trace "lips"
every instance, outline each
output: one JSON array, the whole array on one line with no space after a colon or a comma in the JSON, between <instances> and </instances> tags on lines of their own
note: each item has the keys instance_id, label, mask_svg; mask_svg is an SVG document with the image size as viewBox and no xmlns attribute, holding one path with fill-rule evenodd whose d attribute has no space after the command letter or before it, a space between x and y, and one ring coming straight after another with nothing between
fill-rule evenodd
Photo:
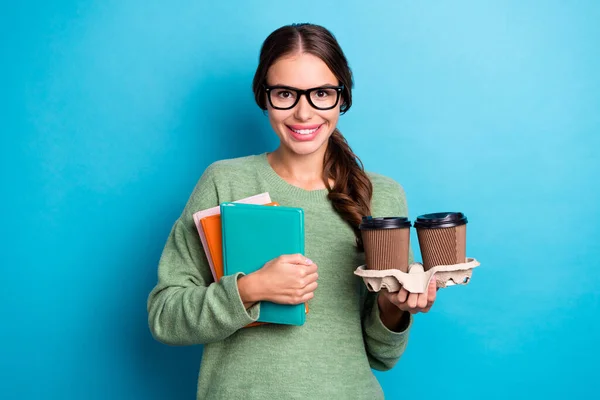
<instances>
[{"instance_id":1,"label":"lips","mask_svg":"<svg viewBox=\"0 0 600 400\"><path fill-rule=\"evenodd\" d=\"M315 138L320 131L323 124L314 124L312 125L286 125L291 135L295 140L300 141L309 141Z\"/></svg>"},{"instance_id":2,"label":"lips","mask_svg":"<svg viewBox=\"0 0 600 400\"><path fill-rule=\"evenodd\" d=\"M321 125L322 124L315 124L311 125L291 125L287 127L289 128L297 133L304 134L309 134L318 129Z\"/></svg>"}]
</instances>

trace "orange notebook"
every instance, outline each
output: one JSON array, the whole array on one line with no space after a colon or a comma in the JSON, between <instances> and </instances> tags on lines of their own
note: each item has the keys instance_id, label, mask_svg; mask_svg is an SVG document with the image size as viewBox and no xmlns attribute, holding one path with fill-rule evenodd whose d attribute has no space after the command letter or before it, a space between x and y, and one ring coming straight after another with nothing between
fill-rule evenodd
<instances>
[{"instance_id":1,"label":"orange notebook","mask_svg":"<svg viewBox=\"0 0 600 400\"><path fill-rule=\"evenodd\" d=\"M217 281L224 275L224 269L222 245L222 232L221 215L217 214L200 219L201 226L205 234L209 252L214 264L214 273L215 271ZM246 326L250 327L262 325L266 323L260 322L255 322ZM267 206L278 206L277 201L265 204ZM305 303L306 312L308 313L308 305Z\"/></svg>"},{"instance_id":2,"label":"orange notebook","mask_svg":"<svg viewBox=\"0 0 600 400\"><path fill-rule=\"evenodd\" d=\"M201 219L200 222L206 238L209 253L212 260L217 281L223 276L224 272L222 249L222 231L221 218L220 213L216 215L210 216Z\"/></svg>"}]
</instances>

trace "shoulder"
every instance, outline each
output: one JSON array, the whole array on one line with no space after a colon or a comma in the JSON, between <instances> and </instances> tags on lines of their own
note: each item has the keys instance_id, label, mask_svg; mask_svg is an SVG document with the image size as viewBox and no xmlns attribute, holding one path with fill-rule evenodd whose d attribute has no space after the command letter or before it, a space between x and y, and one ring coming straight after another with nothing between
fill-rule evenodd
<instances>
[{"instance_id":1,"label":"shoulder","mask_svg":"<svg viewBox=\"0 0 600 400\"><path fill-rule=\"evenodd\" d=\"M260 161L261 155L250 155L241 157L219 160L212 163L207 167L202 176L201 179L209 179L218 181L223 178L228 179L232 176L238 176L241 174L250 173L255 170L257 165Z\"/></svg>"},{"instance_id":2,"label":"shoulder","mask_svg":"<svg viewBox=\"0 0 600 400\"><path fill-rule=\"evenodd\" d=\"M371 207L373 216L408 216L408 210L405 191L402 185L392 178L378 173L367 171L367 174L371 181L373 188L373 193Z\"/></svg>"},{"instance_id":3,"label":"shoulder","mask_svg":"<svg viewBox=\"0 0 600 400\"><path fill-rule=\"evenodd\" d=\"M392 178L378 173L367 171L367 174L370 179L373 186L373 197L391 197L405 196L405 192L402 185Z\"/></svg>"},{"instance_id":4,"label":"shoulder","mask_svg":"<svg viewBox=\"0 0 600 400\"><path fill-rule=\"evenodd\" d=\"M217 206L219 203L219 193L231 186L232 182L246 182L251 180L260 156L254 155L220 160L211 163L204 171L197 182L192 192L184 210L184 214L188 216L197 211Z\"/></svg>"}]
</instances>

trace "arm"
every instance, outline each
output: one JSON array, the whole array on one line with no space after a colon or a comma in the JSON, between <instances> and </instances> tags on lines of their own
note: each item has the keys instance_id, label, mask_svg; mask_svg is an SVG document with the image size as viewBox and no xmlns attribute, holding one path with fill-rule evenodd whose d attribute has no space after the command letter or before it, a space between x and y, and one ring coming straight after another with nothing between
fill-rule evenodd
<instances>
[{"instance_id":1,"label":"arm","mask_svg":"<svg viewBox=\"0 0 600 400\"><path fill-rule=\"evenodd\" d=\"M370 365L374 369L383 371L391 369L399 360L406 347L413 318L410 313L399 309L384 296L379 293L368 292L363 284L363 290L365 291L364 312L362 320L363 334L365 342L365 346ZM397 183L393 189L393 194L391 203L384 212L390 215L407 216L408 212L404 190ZM409 251L409 263L413 263L414 257L412 247Z\"/></svg>"},{"instance_id":2,"label":"arm","mask_svg":"<svg viewBox=\"0 0 600 400\"><path fill-rule=\"evenodd\" d=\"M362 320L363 335L368 358L371 368L382 371L390 370L398 361L405 350L408 341L410 328L412 324L413 318L412 314L408 312L400 310L385 297L379 293L372 293L364 289L366 293L365 297L364 314ZM410 260L412 261L412 251Z\"/></svg>"},{"instance_id":3,"label":"arm","mask_svg":"<svg viewBox=\"0 0 600 400\"><path fill-rule=\"evenodd\" d=\"M247 310L241 299L237 282L241 274L225 276L217 282L213 282L208 263L192 220L192 213L198 210L212 207L218 204L216 189L210 175L210 170L207 170L196 187L182 215L176 222L169 236L160 260L158 270L158 283L150 293L147 305L149 326L153 336L159 341L167 344L176 345L204 344L225 339L239 329L257 320L259 312L259 304L253 305Z\"/></svg>"},{"instance_id":4,"label":"arm","mask_svg":"<svg viewBox=\"0 0 600 400\"><path fill-rule=\"evenodd\" d=\"M380 345L378 350L375 346L368 347L372 367L378 369L389 369L396 363L406 346L408 331L412 321L412 314L421 312L426 313L431 309L436 297L436 280L432 278L425 293L410 293L402 287L398 292L391 293L386 290L380 291L377 295L376 305L372 305L371 320L367 326L380 328L372 328L374 333L367 334L371 339L376 336L382 337L379 342L388 343L388 349ZM393 333L400 334L399 338L403 338L402 345L395 349L394 337ZM387 335L380 333L387 330ZM387 349L390 354L384 354ZM386 329L381 329L382 324Z\"/></svg>"},{"instance_id":5,"label":"arm","mask_svg":"<svg viewBox=\"0 0 600 400\"><path fill-rule=\"evenodd\" d=\"M413 316L407 312L402 314L398 321L394 321L396 330L392 330L384 325L380 307L377 300L384 297L374 293L368 293L365 303L365 309L366 313L363 319L363 334L368 358L371 368L382 371L390 370L398 361L406 348L409 335L409 329L412 323ZM396 307L390 303L389 307Z\"/></svg>"}]
</instances>

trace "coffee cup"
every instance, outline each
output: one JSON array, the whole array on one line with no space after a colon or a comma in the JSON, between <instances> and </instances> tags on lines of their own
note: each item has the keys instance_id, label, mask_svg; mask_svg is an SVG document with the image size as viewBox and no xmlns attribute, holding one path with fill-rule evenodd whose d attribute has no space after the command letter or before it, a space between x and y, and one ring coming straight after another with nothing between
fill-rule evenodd
<instances>
[{"instance_id":1,"label":"coffee cup","mask_svg":"<svg viewBox=\"0 0 600 400\"><path fill-rule=\"evenodd\" d=\"M412 223L405 217L381 217L375 218L371 216L362 217L362 221L359 227L365 252L367 269L376 270L397 269L408 273L409 259L410 229Z\"/></svg>"},{"instance_id":2,"label":"coffee cup","mask_svg":"<svg viewBox=\"0 0 600 400\"><path fill-rule=\"evenodd\" d=\"M441 212L421 215L415 220L414 225L416 229L423 263L424 270L428 270L435 266L444 265L452 265L465 263L466 259L466 232L467 218L463 213L457 212Z\"/></svg>"}]
</instances>

